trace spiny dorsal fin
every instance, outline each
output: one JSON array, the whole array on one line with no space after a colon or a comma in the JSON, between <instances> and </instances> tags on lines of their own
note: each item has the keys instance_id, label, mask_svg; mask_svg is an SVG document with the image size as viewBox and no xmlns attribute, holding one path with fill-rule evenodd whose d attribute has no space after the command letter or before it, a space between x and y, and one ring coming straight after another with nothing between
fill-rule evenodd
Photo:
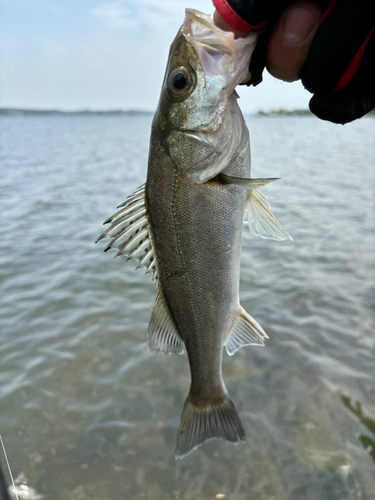
<instances>
[{"instance_id":1,"label":"spiny dorsal fin","mask_svg":"<svg viewBox=\"0 0 375 500\"><path fill-rule=\"evenodd\" d=\"M267 335L259 324L240 306L238 317L229 335L225 345L228 354L232 355L243 346L250 345L257 345L264 346L264 340L268 338Z\"/></svg>"},{"instance_id":2,"label":"spiny dorsal fin","mask_svg":"<svg viewBox=\"0 0 375 500\"><path fill-rule=\"evenodd\" d=\"M152 314L148 330L148 338L147 343L150 350L167 354L171 353L176 354L183 354L184 350L184 343L177 329L162 292L158 290L152 309Z\"/></svg>"},{"instance_id":3,"label":"spiny dorsal fin","mask_svg":"<svg viewBox=\"0 0 375 500\"><path fill-rule=\"evenodd\" d=\"M288 239L293 240L293 239L282 227L271 212L269 204L265 195L258 189L254 189L249 192L247 200L246 211L247 209L247 221L249 225L250 232L256 236L278 240L280 241Z\"/></svg>"},{"instance_id":4,"label":"spiny dorsal fin","mask_svg":"<svg viewBox=\"0 0 375 500\"><path fill-rule=\"evenodd\" d=\"M135 259L138 263L137 269L142 266L146 269L146 273L153 272L153 279L157 278L157 268L155 255L150 234L150 230L146 214L145 197L145 183L138 190L128 197L128 200L119 206L122 209L106 220L104 224L111 223L110 227L98 238L96 242L107 237L112 239L105 249L107 251L112 248L117 248L117 253L114 258L124 254L128 259Z\"/></svg>"}]
</instances>

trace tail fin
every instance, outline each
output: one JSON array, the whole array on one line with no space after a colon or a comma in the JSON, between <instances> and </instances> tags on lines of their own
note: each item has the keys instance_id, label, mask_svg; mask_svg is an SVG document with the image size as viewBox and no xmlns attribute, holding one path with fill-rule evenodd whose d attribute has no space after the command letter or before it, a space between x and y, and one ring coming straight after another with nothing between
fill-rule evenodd
<instances>
[{"instance_id":1,"label":"tail fin","mask_svg":"<svg viewBox=\"0 0 375 500\"><path fill-rule=\"evenodd\" d=\"M237 444L238 439L245 443L245 432L235 407L228 395L225 395L225 399L221 406L208 405L204 406L195 406L190 400L190 394L185 402L182 414L180 426L176 440L175 457L176 459L185 457L205 441L212 438L220 438Z\"/></svg>"}]
</instances>

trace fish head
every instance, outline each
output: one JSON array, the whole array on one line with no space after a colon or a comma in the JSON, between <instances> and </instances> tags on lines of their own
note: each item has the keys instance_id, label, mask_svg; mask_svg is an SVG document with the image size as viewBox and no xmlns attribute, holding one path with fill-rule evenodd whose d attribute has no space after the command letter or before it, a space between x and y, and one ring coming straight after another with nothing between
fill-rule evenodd
<instances>
[{"instance_id":1,"label":"fish head","mask_svg":"<svg viewBox=\"0 0 375 500\"><path fill-rule=\"evenodd\" d=\"M154 122L161 132L165 149L177 167L184 169L192 180L198 183L203 183L213 178L225 168L240 145L244 124L243 118L237 103L235 88L246 77L251 56L258 36L254 33L249 33L246 37L235 40L233 33L224 31L215 26L209 16L192 9L187 9L184 22L171 46L159 103Z\"/></svg>"}]
</instances>

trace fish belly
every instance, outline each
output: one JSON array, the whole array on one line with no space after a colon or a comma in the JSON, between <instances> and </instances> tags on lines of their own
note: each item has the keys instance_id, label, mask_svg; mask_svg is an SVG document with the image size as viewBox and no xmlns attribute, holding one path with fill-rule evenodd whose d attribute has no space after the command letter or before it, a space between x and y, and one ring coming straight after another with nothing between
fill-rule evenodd
<instances>
[{"instance_id":1,"label":"fish belly","mask_svg":"<svg viewBox=\"0 0 375 500\"><path fill-rule=\"evenodd\" d=\"M224 396L221 372L222 348L238 314L239 306L239 275L243 212L246 194L245 190L236 186L227 186L213 181L202 184L197 184L189 180L184 173L170 165L164 168L159 163L154 175L150 173L146 189L147 208L151 224L158 269L158 285L163 294L179 333L184 341L188 354L192 378L192 396L197 400L222 399Z\"/></svg>"}]
</instances>

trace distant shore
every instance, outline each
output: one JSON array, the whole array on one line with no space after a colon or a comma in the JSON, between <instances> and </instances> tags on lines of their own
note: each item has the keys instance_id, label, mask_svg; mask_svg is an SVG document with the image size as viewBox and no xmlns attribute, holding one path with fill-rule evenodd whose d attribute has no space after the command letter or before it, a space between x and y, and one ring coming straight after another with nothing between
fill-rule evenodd
<instances>
[{"instance_id":1,"label":"distant shore","mask_svg":"<svg viewBox=\"0 0 375 500\"><path fill-rule=\"evenodd\" d=\"M261 110L257 112L257 116L265 116L269 117L282 116L308 116L315 117L315 115L308 109L297 109L293 110L283 109L278 109L280 110L275 110L267 112ZM365 116L370 117L375 117L375 109L365 115Z\"/></svg>"},{"instance_id":2,"label":"distant shore","mask_svg":"<svg viewBox=\"0 0 375 500\"><path fill-rule=\"evenodd\" d=\"M0 116L80 116L129 116L152 115L154 111L138 110L81 110L35 109L13 108L0 108ZM266 117L289 116L309 116L314 117L313 113L308 109L297 109L293 110L283 109L267 111L261 110L254 114L257 116ZM373 110L366 115L367 116L375 117L375 110ZM243 113L247 115L251 113Z\"/></svg>"},{"instance_id":3,"label":"distant shore","mask_svg":"<svg viewBox=\"0 0 375 500\"><path fill-rule=\"evenodd\" d=\"M0 108L0 116L28 116L26 115L35 116L70 115L90 115L121 115L146 115L153 114L153 111L135 110L79 110L37 109L15 108ZM267 112L261 110L253 115L260 116L313 116L311 112L307 109L297 110L278 109Z\"/></svg>"},{"instance_id":4,"label":"distant shore","mask_svg":"<svg viewBox=\"0 0 375 500\"><path fill-rule=\"evenodd\" d=\"M262 110L261 110L257 112L257 116L271 116L269 117L278 116L316 116L308 109L298 109L292 110L284 109L280 109L278 110L274 110L266 112Z\"/></svg>"},{"instance_id":5,"label":"distant shore","mask_svg":"<svg viewBox=\"0 0 375 500\"><path fill-rule=\"evenodd\" d=\"M48 116L57 115L61 116L70 115L89 115L87 116L96 115L149 115L154 113L150 111L138 110L71 110L65 110L51 109L47 110L39 109L10 108L0 108L0 116Z\"/></svg>"}]
</instances>

